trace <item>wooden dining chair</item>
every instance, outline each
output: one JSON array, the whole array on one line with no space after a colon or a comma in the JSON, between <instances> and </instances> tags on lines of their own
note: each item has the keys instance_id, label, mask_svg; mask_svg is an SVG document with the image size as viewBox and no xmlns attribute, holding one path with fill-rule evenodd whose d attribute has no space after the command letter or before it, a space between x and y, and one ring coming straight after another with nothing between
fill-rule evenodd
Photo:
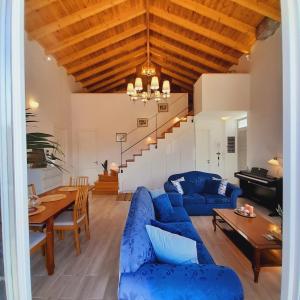
<instances>
[{"instance_id":1,"label":"wooden dining chair","mask_svg":"<svg viewBox=\"0 0 300 300\"><path fill-rule=\"evenodd\" d=\"M80 253L80 244L79 235L81 226L84 225L85 233L88 240L90 239L89 223L88 221L87 208L88 186L80 186L77 192L74 208L72 211L65 211L56 217L54 221L54 230L59 232L59 234L63 240L63 236L60 235L65 231L73 231L74 235L76 254L79 255Z\"/></svg>"},{"instance_id":2,"label":"wooden dining chair","mask_svg":"<svg viewBox=\"0 0 300 300\"><path fill-rule=\"evenodd\" d=\"M45 255L46 240L46 236L45 232L43 232L29 231L29 236L30 254L31 254L35 253L37 250L42 249L42 254Z\"/></svg>"},{"instance_id":3,"label":"wooden dining chair","mask_svg":"<svg viewBox=\"0 0 300 300\"><path fill-rule=\"evenodd\" d=\"M76 177L70 177L69 185L72 186L77 186L75 187L82 186L88 186L89 184L89 177L87 176L78 176Z\"/></svg>"}]
</instances>

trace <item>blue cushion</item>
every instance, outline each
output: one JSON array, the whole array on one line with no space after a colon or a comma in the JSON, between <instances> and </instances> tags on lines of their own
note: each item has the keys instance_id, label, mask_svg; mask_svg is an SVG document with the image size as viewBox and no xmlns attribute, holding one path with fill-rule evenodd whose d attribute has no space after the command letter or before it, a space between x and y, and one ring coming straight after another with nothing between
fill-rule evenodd
<instances>
[{"instance_id":1,"label":"blue cushion","mask_svg":"<svg viewBox=\"0 0 300 300\"><path fill-rule=\"evenodd\" d=\"M155 218L155 214L150 192L145 188L139 187L133 196L128 214L128 216L121 243L120 270L121 273L128 272L135 272L142 265L147 262L153 262L157 260L150 240L145 227L146 224L150 224L150 220Z\"/></svg>"},{"instance_id":2,"label":"blue cushion","mask_svg":"<svg viewBox=\"0 0 300 300\"><path fill-rule=\"evenodd\" d=\"M215 264L214 260L213 259L207 249L203 243L197 243L197 256L199 264Z\"/></svg>"},{"instance_id":3,"label":"blue cushion","mask_svg":"<svg viewBox=\"0 0 300 300\"><path fill-rule=\"evenodd\" d=\"M151 225L159 228L166 231L183 236L194 240L199 243L203 243L199 236L196 230L192 224L191 222L182 222L166 223L162 223L158 221L154 220L151 220Z\"/></svg>"},{"instance_id":4,"label":"blue cushion","mask_svg":"<svg viewBox=\"0 0 300 300\"><path fill-rule=\"evenodd\" d=\"M159 262L164 263L179 265L180 264L185 264L198 263L197 252L197 247L196 242L188 238L175 234L163 230L154 226L146 225L146 228L157 258Z\"/></svg>"},{"instance_id":5,"label":"blue cushion","mask_svg":"<svg viewBox=\"0 0 300 300\"><path fill-rule=\"evenodd\" d=\"M206 201L207 204L223 204L228 203L230 202L230 198L228 198L228 197L217 194L204 194Z\"/></svg>"},{"instance_id":6,"label":"blue cushion","mask_svg":"<svg viewBox=\"0 0 300 300\"><path fill-rule=\"evenodd\" d=\"M187 205L204 204L206 203L205 197L203 195L197 194L192 194L190 195L185 195L183 196L184 204Z\"/></svg>"},{"instance_id":7,"label":"blue cushion","mask_svg":"<svg viewBox=\"0 0 300 300\"><path fill-rule=\"evenodd\" d=\"M183 205L183 199L182 195L176 192L177 193L168 193L169 198L172 206L175 207L182 207Z\"/></svg>"},{"instance_id":8,"label":"blue cushion","mask_svg":"<svg viewBox=\"0 0 300 300\"><path fill-rule=\"evenodd\" d=\"M163 220L169 218L174 212L174 211L168 196L167 194L163 194L153 199L153 202L156 214L159 219Z\"/></svg>"},{"instance_id":9,"label":"blue cushion","mask_svg":"<svg viewBox=\"0 0 300 300\"><path fill-rule=\"evenodd\" d=\"M161 189L157 189L149 190L151 195L153 199L158 197L159 196L163 194L165 194L165 192L164 188L159 188Z\"/></svg>"},{"instance_id":10,"label":"blue cushion","mask_svg":"<svg viewBox=\"0 0 300 300\"><path fill-rule=\"evenodd\" d=\"M198 189L197 190L197 185L195 183L188 181L185 181L181 182L181 185L184 192L184 195L187 195L196 193Z\"/></svg>"},{"instance_id":11,"label":"blue cushion","mask_svg":"<svg viewBox=\"0 0 300 300\"><path fill-rule=\"evenodd\" d=\"M186 211L183 207L173 207L173 213L167 217L164 218L160 217L157 218L158 220L159 221L167 223L174 222L191 222L191 221Z\"/></svg>"},{"instance_id":12,"label":"blue cushion","mask_svg":"<svg viewBox=\"0 0 300 300\"><path fill-rule=\"evenodd\" d=\"M220 180L207 179L205 182L204 191L204 193L211 194L218 194L218 190L220 185Z\"/></svg>"}]
</instances>

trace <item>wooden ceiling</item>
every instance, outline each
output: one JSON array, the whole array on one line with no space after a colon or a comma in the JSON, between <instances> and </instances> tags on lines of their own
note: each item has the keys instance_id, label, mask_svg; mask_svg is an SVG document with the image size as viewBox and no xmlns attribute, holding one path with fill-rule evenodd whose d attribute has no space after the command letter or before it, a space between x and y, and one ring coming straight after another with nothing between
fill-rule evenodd
<instances>
[{"instance_id":1,"label":"wooden ceiling","mask_svg":"<svg viewBox=\"0 0 300 300\"><path fill-rule=\"evenodd\" d=\"M151 62L155 65L161 79L170 79L173 91L175 86L178 91L192 91L193 84L202 73L227 72L233 64L237 64L241 55L249 52L256 39L256 28L266 16L275 21L280 21L280 5L279 0L26 0L26 29L29 39L38 41L45 50L46 54L55 57L58 64L62 66L80 82L87 92L111 92L124 90L128 81L133 79L140 74L141 66L146 62L147 22L146 16L149 11L150 45Z\"/></svg>"}]
</instances>

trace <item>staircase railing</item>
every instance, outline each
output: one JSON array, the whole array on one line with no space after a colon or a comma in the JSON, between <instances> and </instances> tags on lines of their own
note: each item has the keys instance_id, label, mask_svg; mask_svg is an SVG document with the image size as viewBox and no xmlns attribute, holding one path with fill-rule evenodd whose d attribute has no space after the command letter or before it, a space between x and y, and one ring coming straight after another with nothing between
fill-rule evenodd
<instances>
[{"instance_id":1,"label":"staircase railing","mask_svg":"<svg viewBox=\"0 0 300 300\"><path fill-rule=\"evenodd\" d=\"M123 163L129 160L130 161L129 157L133 159L135 155L141 155L140 151L149 146L149 144L154 144L157 148L157 142L161 134L165 133L169 128L173 127L175 123L179 122L183 117L186 117L189 112L187 102L184 108L181 107L176 110L176 113L173 113L171 117L170 116L167 120L163 119L161 124L159 124L158 116L164 113L157 113L153 115L148 118L148 122L154 122L152 129L150 125L150 131L147 132L135 138L131 142L127 142L127 147L125 142L121 142L120 156L121 160L121 166L124 166ZM127 141L128 141L128 137L133 136L133 132L134 133L141 129L143 127L137 127L127 133ZM182 99L186 95L183 95L177 99L171 104L169 104L169 108L171 108ZM135 148L139 145L138 149Z\"/></svg>"}]
</instances>

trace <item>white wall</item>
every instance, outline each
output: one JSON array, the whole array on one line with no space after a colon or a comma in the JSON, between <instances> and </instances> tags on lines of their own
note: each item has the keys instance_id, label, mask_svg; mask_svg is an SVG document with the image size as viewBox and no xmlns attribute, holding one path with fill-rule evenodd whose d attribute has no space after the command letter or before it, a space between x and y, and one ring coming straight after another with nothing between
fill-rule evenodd
<instances>
[{"instance_id":1,"label":"white wall","mask_svg":"<svg viewBox=\"0 0 300 300\"><path fill-rule=\"evenodd\" d=\"M181 122L180 128L173 128L173 133L166 134L166 138L159 140L157 150L153 145L150 151L144 151L142 156L136 157L136 162L130 162L124 172L119 174L119 188L121 192L134 191L139 186L146 186L151 189L157 188L161 188L170 175L188 171L195 170L195 139L193 117L188 117L188 122Z\"/></svg>"},{"instance_id":2,"label":"white wall","mask_svg":"<svg viewBox=\"0 0 300 300\"><path fill-rule=\"evenodd\" d=\"M40 131L54 135L56 140L61 143L65 156L66 163L64 167L72 173L72 136L71 131L72 125L70 97L72 92L81 90L79 85L75 83L72 77L68 76L62 67L58 67L55 60L48 61L43 50L37 42L33 42L26 39L25 44L25 60L26 82L26 98L27 108L29 105L29 100L33 99L39 103L39 107L32 111L38 116L34 119L40 121L28 127L28 131ZM70 175L65 174L65 179Z\"/></svg>"},{"instance_id":3,"label":"white wall","mask_svg":"<svg viewBox=\"0 0 300 300\"><path fill-rule=\"evenodd\" d=\"M195 115L201 111L205 112L212 111L245 111L249 109L250 99L250 78L249 74L203 74L194 86L194 105Z\"/></svg>"},{"instance_id":4,"label":"white wall","mask_svg":"<svg viewBox=\"0 0 300 300\"><path fill-rule=\"evenodd\" d=\"M116 94L72 94L72 109L73 147L74 151L73 162L75 169L74 173L80 175L88 175L92 181L96 179L98 174L103 172L102 167L95 164L96 161L101 162L107 159L110 163L114 162L120 165L120 143L115 142L116 132L129 132L137 127L137 118L149 118L157 113L157 105L155 101L151 101L145 105L140 102L132 103L127 94L121 93ZM169 106L169 113L160 113L158 117L158 125L162 123L176 115L181 111L188 106L188 99L187 94L172 94L168 100ZM148 134L150 130L154 130L155 126L155 117L149 121L149 127L138 129L128 136L128 142L122 147L124 149ZM131 150L131 154L136 153L146 145L139 144ZM124 157L123 163L126 158L132 158L128 155Z\"/></svg>"},{"instance_id":5,"label":"white wall","mask_svg":"<svg viewBox=\"0 0 300 300\"><path fill-rule=\"evenodd\" d=\"M251 52L251 57L248 63L245 62L245 57L242 57L239 65L234 68L237 72L244 71L249 67L250 77L250 93L251 99L250 108L248 116L248 136L247 141L248 163L249 167L258 166L267 168L271 167L266 163L269 159L275 156L282 158L282 63L281 30L278 30L273 36L264 41L257 41Z\"/></svg>"}]
</instances>

